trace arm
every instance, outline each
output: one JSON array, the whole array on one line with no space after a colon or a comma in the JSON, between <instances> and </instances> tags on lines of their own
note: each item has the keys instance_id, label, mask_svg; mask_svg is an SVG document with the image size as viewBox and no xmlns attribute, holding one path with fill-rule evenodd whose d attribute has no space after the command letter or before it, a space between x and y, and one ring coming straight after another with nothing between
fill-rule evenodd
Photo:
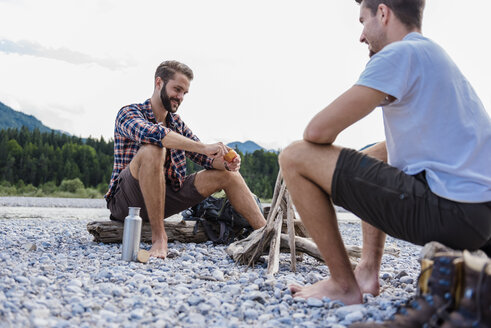
<instances>
[{"instance_id":1,"label":"arm","mask_svg":"<svg viewBox=\"0 0 491 328\"><path fill-rule=\"evenodd\" d=\"M117 114L115 130L124 137L140 144L153 144L162 147L161 139L165 137L171 130L161 124L157 124L147 121L136 105L131 105L122 108Z\"/></svg>"},{"instance_id":2,"label":"arm","mask_svg":"<svg viewBox=\"0 0 491 328\"><path fill-rule=\"evenodd\" d=\"M321 144L332 144L335 140L338 134L351 125L366 116L386 98L386 94L377 90L363 86L355 85L349 89L316 115L307 126L304 132L304 140L314 143Z\"/></svg>"},{"instance_id":3,"label":"arm","mask_svg":"<svg viewBox=\"0 0 491 328\"><path fill-rule=\"evenodd\" d=\"M209 157L214 158L222 156L228 151L226 146L222 143L208 144L204 144L199 141L192 140L173 131L170 131L162 140L162 145L167 148L184 150L184 151L196 153L203 154Z\"/></svg>"}]
</instances>

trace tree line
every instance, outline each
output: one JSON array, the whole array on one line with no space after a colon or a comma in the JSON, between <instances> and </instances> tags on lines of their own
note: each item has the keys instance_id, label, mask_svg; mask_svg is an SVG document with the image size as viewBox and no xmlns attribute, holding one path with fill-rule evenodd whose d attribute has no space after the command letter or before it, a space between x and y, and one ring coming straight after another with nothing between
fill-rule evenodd
<instances>
[{"instance_id":1,"label":"tree line","mask_svg":"<svg viewBox=\"0 0 491 328\"><path fill-rule=\"evenodd\" d=\"M61 185L64 180L73 180L77 179L82 182L82 187L92 187L105 194L111 174L113 162L113 141L104 141L104 138L96 139L90 138L84 139L55 132L40 132L37 128L32 131L23 126L21 129L12 129L0 130L0 180L4 186L13 185L21 188L25 185L39 187L48 184L50 188Z\"/></svg>"},{"instance_id":2,"label":"tree line","mask_svg":"<svg viewBox=\"0 0 491 328\"><path fill-rule=\"evenodd\" d=\"M274 187L279 169L278 158L278 154L261 150L257 150L252 153L248 153L244 154L237 149L234 150L241 156L241 166L240 171L251 191L259 197L265 199L271 199L273 195ZM200 166L187 159L187 173L190 174L198 171L202 169Z\"/></svg>"},{"instance_id":3,"label":"tree line","mask_svg":"<svg viewBox=\"0 0 491 328\"><path fill-rule=\"evenodd\" d=\"M41 132L37 129L31 130L23 126L21 129L8 129L0 130L0 187L10 188L11 193L15 194L15 187L19 190L30 190L36 195L44 195L40 192L35 193L37 188L52 191L61 187L60 191L69 192L86 188L93 188L91 192L80 194L94 198L94 191L98 191L97 196L101 196L106 192L112 171L113 164L114 144L113 140L96 139L90 137L85 139L56 132ZM262 198L271 198L279 168L277 154L258 150L253 153L243 154L238 151L242 158L241 173L254 194ZM188 160L187 165L188 175L202 168Z\"/></svg>"}]
</instances>

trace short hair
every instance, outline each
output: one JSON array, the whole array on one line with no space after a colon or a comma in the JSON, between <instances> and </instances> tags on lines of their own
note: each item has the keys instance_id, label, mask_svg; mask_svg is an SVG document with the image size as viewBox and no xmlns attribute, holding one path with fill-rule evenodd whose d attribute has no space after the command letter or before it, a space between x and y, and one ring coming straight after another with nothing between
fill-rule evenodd
<instances>
[{"instance_id":1,"label":"short hair","mask_svg":"<svg viewBox=\"0 0 491 328\"><path fill-rule=\"evenodd\" d=\"M165 82L167 82L174 77L175 73L178 72L184 75L191 81L194 77L193 71L186 65L177 61L173 60L169 60L161 63L157 68L155 74L155 80L158 76Z\"/></svg>"},{"instance_id":2,"label":"short hair","mask_svg":"<svg viewBox=\"0 0 491 328\"><path fill-rule=\"evenodd\" d=\"M380 4L384 4L391 9L399 20L406 26L410 28L417 27L415 28L421 29L422 23L423 12L425 5L425 0L354 0L359 4L363 4L366 8L370 9L373 15L375 15L377 11Z\"/></svg>"}]
</instances>

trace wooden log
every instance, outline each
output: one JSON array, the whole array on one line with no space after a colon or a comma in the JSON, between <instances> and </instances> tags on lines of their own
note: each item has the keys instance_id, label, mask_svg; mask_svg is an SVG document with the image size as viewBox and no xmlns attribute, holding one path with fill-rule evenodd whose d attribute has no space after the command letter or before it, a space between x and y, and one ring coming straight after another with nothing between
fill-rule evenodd
<instances>
[{"instance_id":1,"label":"wooden log","mask_svg":"<svg viewBox=\"0 0 491 328\"><path fill-rule=\"evenodd\" d=\"M262 231L261 236L259 236L259 240L254 244L251 243L248 248L248 250L244 250L244 258L249 257L248 265L253 267L255 263L263 253L265 250L266 245L269 245L274 229L274 224L276 216L281 207L281 202L283 198L284 194L286 190L286 184L283 182L279 191L276 199L269 214L267 219L266 224L267 225L257 231Z\"/></svg>"},{"instance_id":2,"label":"wooden log","mask_svg":"<svg viewBox=\"0 0 491 328\"><path fill-rule=\"evenodd\" d=\"M195 235L194 230L196 221L187 221L183 220L179 221L169 221L165 220L164 223L169 242L177 241L182 242L191 242L198 243L207 241L208 239L204 231L200 226ZM123 230L124 226L122 222L109 220L107 221L95 221L87 224L87 231L94 236L94 241L106 243L118 243L122 242ZM142 224L141 241L151 243L151 228L149 223Z\"/></svg>"},{"instance_id":3,"label":"wooden log","mask_svg":"<svg viewBox=\"0 0 491 328\"><path fill-rule=\"evenodd\" d=\"M276 218L275 221L269 249L268 263L267 272L268 275L273 275L278 272L279 268L280 243L281 233L281 227L283 219L283 211L280 209Z\"/></svg>"},{"instance_id":4,"label":"wooden log","mask_svg":"<svg viewBox=\"0 0 491 328\"><path fill-rule=\"evenodd\" d=\"M290 267L291 271L296 272L296 255L295 238L294 215L294 214L291 197L292 196L288 195L287 204L287 230L289 239L290 259Z\"/></svg>"},{"instance_id":5,"label":"wooden log","mask_svg":"<svg viewBox=\"0 0 491 328\"><path fill-rule=\"evenodd\" d=\"M229 245L226 250L227 254L233 258L237 262L241 264L248 264L249 260L249 256L245 256L249 247L259 240L261 234L261 230L256 230L247 238L236 242ZM324 263L324 261L315 243L309 238L295 236L295 247L297 251L307 254ZM345 245L353 269L356 265L358 260L361 256L361 247L354 245ZM289 237L287 234L281 234L280 249L281 252L290 252ZM399 248L391 246L384 247L384 253L395 256L399 256L400 252ZM266 254L265 250L260 256Z\"/></svg>"}]
</instances>

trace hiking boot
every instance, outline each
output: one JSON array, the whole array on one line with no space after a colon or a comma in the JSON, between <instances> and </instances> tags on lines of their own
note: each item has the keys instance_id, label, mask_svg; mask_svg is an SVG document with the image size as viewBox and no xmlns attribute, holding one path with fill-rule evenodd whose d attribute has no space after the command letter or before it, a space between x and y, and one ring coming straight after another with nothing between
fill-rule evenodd
<instances>
[{"instance_id":1,"label":"hiking boot","mask_svg":"<svg viewBox=\"0 0 491 328\"><path fill-rule=\"evenodd\" d=\"M474 256L464 250L464 288L462 296L458 305L455 311L446 316L445 321L442 326L446 328L461 327L491 327L491 260Z\"/></svg>"},{"instance_id":2,"label":"hiking boot","mask_svg":"<svg viewBox=\"0 0 491 328\"><path fill-rule=\"evenodd\" d=\"M463 260L459 253L451 252L445 253L437 253L432 260L428 259L422 259L421 264L421 271L418 281L418 294L413 299L408 301L405 305L399 308L397 312L391 320L380 324L372 323L357 323L350 326L354 328L359 327L426 327L437 326L441 323L440 314L454 307L456 297L460 294L462 275Z\"/></svg>"}]
</instances>

